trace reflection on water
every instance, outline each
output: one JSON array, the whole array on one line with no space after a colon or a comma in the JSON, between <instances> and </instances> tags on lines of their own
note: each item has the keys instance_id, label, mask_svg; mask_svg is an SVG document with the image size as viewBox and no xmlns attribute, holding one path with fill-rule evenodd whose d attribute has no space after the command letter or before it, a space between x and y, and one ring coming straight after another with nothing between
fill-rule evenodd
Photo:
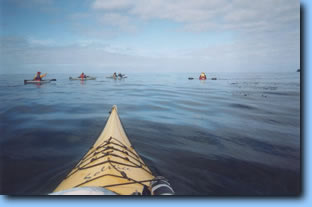
<instances>
[{"instance_id":1,"label":"reflection on water","mask_svg":"<svg viewBox=\"0 0 312 207\"><path fill-rule=\"evenodd\" d=\"M98 78L96 80L78 81L69 81L68 77L74 74L49 74L49 78L57 78L56 82L39 85L24 85L22 80L28 77L24 75L13 76L5 75L0 77L0 94L3 98L0 103L1 127L1 182L2 194L45 194L51 192L93 144L104 126L109 111L115 103L118 107L119 113L130 139L136 149L155 174L163 175L170 180L177 194L184 195L294 195L300 191L300 79L298 73L271 74L212 74L217 80L208 79L203 81L187 79L191 76L196 78L198 74L156 74L152 75L130 74L127 79L117 80L105 78L108 74L89 74Z\"/></svg>"}]
</instances>

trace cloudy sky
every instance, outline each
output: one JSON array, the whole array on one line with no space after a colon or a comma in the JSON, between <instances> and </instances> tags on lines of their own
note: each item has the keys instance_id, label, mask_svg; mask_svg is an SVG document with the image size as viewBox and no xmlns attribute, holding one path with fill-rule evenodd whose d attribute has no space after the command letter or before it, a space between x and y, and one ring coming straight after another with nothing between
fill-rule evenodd
<instances>
[{"instance_id":1,"label":"cloudy sky","mask_svg":"<svg viewBox=\"0 0 312 207\"><path fill-rule=\"evenodd\" d=\"M0 73L32 73L38 70L45 72L112 72L116 71L129 72L241 72L291 72L300 67L300 0L263 0L259 1L245 0L94 0L0 0Z\"/></svg>"}]
</instances>

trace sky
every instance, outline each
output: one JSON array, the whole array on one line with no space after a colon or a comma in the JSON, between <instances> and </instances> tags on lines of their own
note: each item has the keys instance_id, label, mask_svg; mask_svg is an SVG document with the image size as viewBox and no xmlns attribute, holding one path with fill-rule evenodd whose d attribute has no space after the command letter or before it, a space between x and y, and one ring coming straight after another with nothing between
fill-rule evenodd
<instances>
[{"instance_id":1,"label":"sky","mask_svg":"<svg viewBox=\"0 0 312 207\"><path fill-rule=\"evenodd\" d=\"M38 71L54 73L97 72L110 73L116 71L127 73L134 72L241 72L292 72L300 68L300 0L263 0L259 1L245 0L94 0L0 0L0 73L34 73Z\"/></svg>"}]
</instances>

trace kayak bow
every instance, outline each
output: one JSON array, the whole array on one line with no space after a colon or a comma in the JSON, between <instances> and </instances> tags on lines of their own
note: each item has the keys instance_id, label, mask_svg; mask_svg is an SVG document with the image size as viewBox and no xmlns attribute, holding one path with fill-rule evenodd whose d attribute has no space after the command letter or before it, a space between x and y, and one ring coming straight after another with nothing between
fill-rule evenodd
<instances>
[{"instance_id":1,"label":"kayak bow","mask_svg":"<svg viewBox=\"0 0 312 207\"><path fill-rule=\"evenodd\" d=\"M76 187L91 186L102 187L120 195L130 195L136 192L142 192L144 187L145 186L149 186L150 181L154 179L155 177L134 149L128 139L117 112L117 107L114 105L105 126L97 140L94 144L82 159L59 185L54 192L60 191Z\"/></svg>"}]
</instances>

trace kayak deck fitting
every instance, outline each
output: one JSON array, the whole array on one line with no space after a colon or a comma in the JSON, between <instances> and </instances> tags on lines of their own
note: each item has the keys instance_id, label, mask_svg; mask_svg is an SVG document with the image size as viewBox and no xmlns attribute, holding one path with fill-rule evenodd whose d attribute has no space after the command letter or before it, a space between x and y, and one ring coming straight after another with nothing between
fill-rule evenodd
<instances>
[{"instance_id":1,"label":"kayak deck fitting","mask_svg":"<svg viewBox=\"0 0 312 207\"><path fill-rule=\"evenodd\" d=\"M155 177L132 146L123 127L117 112L117 107L114 105L105 126L96 142L89 150L79 163L78 163L61 183L57 187L54 192L70 189L70 188L86 186L92 187L102 187L120 195L130 195L136 192L142 193L144 187L147 187Z\"/></svg>"}]
</instances>

